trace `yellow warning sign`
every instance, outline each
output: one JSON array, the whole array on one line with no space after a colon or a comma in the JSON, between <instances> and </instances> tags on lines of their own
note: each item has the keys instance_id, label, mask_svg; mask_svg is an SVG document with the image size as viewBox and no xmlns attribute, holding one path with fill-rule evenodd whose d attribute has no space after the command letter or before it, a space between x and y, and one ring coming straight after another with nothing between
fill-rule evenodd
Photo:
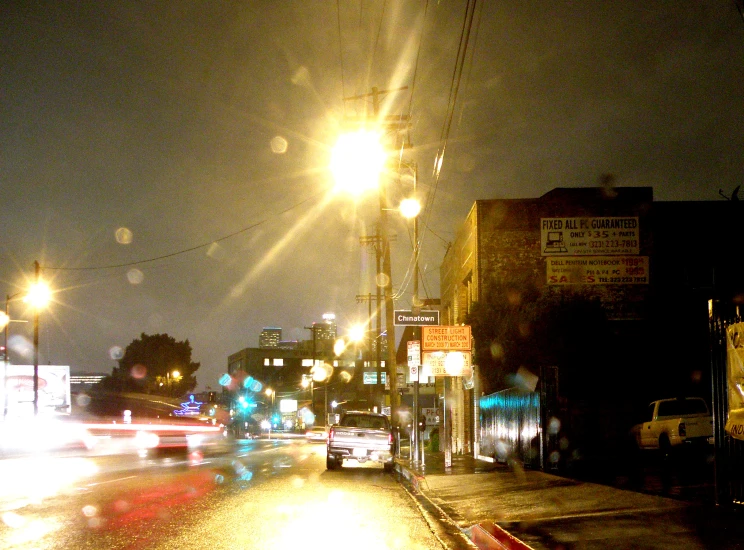
<instances>
[{"instance_id":1,"label":"yellow warning sign","mask_svg":"<svg viewBox=\"0 0 744 550\"><path fill-rule=\"evenodd\" d=\"M471 351L471 326L440 326L422 326L422 350L433 351Z\"/></svg>"}]
</instances>

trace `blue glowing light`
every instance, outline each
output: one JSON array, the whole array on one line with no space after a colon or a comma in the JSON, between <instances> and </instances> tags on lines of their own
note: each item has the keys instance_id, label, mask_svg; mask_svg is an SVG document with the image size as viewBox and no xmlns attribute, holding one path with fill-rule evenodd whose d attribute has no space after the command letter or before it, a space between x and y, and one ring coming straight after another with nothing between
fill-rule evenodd
<instances>
[{"instance_id":1,"label":"blue glowing light","mask_svg":"<svg viewBox=\"0 0 744 550\"><path fill-rule=\"evenodd\" d=\"M178 416L194 416L200 414L200 408L203 403L201 402L195 401L194 395L190 395L189 401L181 403L182 409L176 410L173 412Z\"/></svg>"}]
</instances>

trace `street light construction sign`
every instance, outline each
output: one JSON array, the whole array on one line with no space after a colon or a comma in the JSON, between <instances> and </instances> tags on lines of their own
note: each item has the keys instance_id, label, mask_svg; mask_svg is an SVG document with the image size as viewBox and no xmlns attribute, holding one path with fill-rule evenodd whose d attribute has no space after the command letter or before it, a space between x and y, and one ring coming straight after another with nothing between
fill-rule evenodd
<instances>
[{"instance_id":1,"label":"street light construction sign","mask_svg":"<svg viewBox=\"0 0 744 550\"><path fill-rule=\"evenodd\" d=\"M426 326L422 327L422 350L427 351L455 351L470 352L472 348L471 341L471 327L466 325L464 326Z\"/></svg>"}]
</instances>

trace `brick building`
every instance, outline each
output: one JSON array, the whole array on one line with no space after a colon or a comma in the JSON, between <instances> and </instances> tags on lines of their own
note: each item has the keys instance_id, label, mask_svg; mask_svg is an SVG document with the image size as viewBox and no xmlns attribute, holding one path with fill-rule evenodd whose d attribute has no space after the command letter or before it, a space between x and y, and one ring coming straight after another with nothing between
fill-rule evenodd
<instances>
[{"instance_id":1,"label":"brick building","mask_svg":"<svg viewBox=\"0 0 744 550\"><path fill-rule=\"evenodd\" d=\"M539 291L570 295L579 290L586 299L598 301L611 328L612 340L607 349L587 346L588 357L578 373L556 372L555 391L564 415L571 417L579 432L601 431L616 440L633 421L633 412L652 399L685 393L710 398L711 381L707 338L708 300L715 299L734 304L743 290L742 261L736 250L736 229L744 209L735 201L697 202L654 202L651 187L555 189L536 199L477 200L459 230L441 265L441 324L463 324L473 304L484 299L491 286L516 280L530 280ZM470 454L478 451L478 400L483 390L476 356L475 388L469 389L462 379L446 379L452 418L452 452ZM528 342L529 346L541 346L542 342Z\"/></svg>"}]
</instances>

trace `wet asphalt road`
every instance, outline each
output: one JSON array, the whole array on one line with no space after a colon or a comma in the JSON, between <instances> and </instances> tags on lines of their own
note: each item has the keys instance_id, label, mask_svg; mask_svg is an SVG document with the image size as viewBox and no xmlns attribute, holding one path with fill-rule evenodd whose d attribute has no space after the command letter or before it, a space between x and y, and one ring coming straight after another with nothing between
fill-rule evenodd
<instances>
[{"instance_id":1,"label":"wet asphalt road","mask_svg":"<svg viewBox=\"0 0 744 550\"><path fill-rule=\"evenodd\" d=\"M284 549L332 547L337 548L430 550L455 547L443 532L393 476L383 472L381 465L354 463L338 471L325 470L325 445L301 440L279 441L257 440L243 443L229 454L193 463L179 456L149 460L123 456L82 459L73 457L14 462L2 461L0 496L0 548L30 548L185 549L190 548L231 549L259 548Z\"/></svg>"}]
</instances>

